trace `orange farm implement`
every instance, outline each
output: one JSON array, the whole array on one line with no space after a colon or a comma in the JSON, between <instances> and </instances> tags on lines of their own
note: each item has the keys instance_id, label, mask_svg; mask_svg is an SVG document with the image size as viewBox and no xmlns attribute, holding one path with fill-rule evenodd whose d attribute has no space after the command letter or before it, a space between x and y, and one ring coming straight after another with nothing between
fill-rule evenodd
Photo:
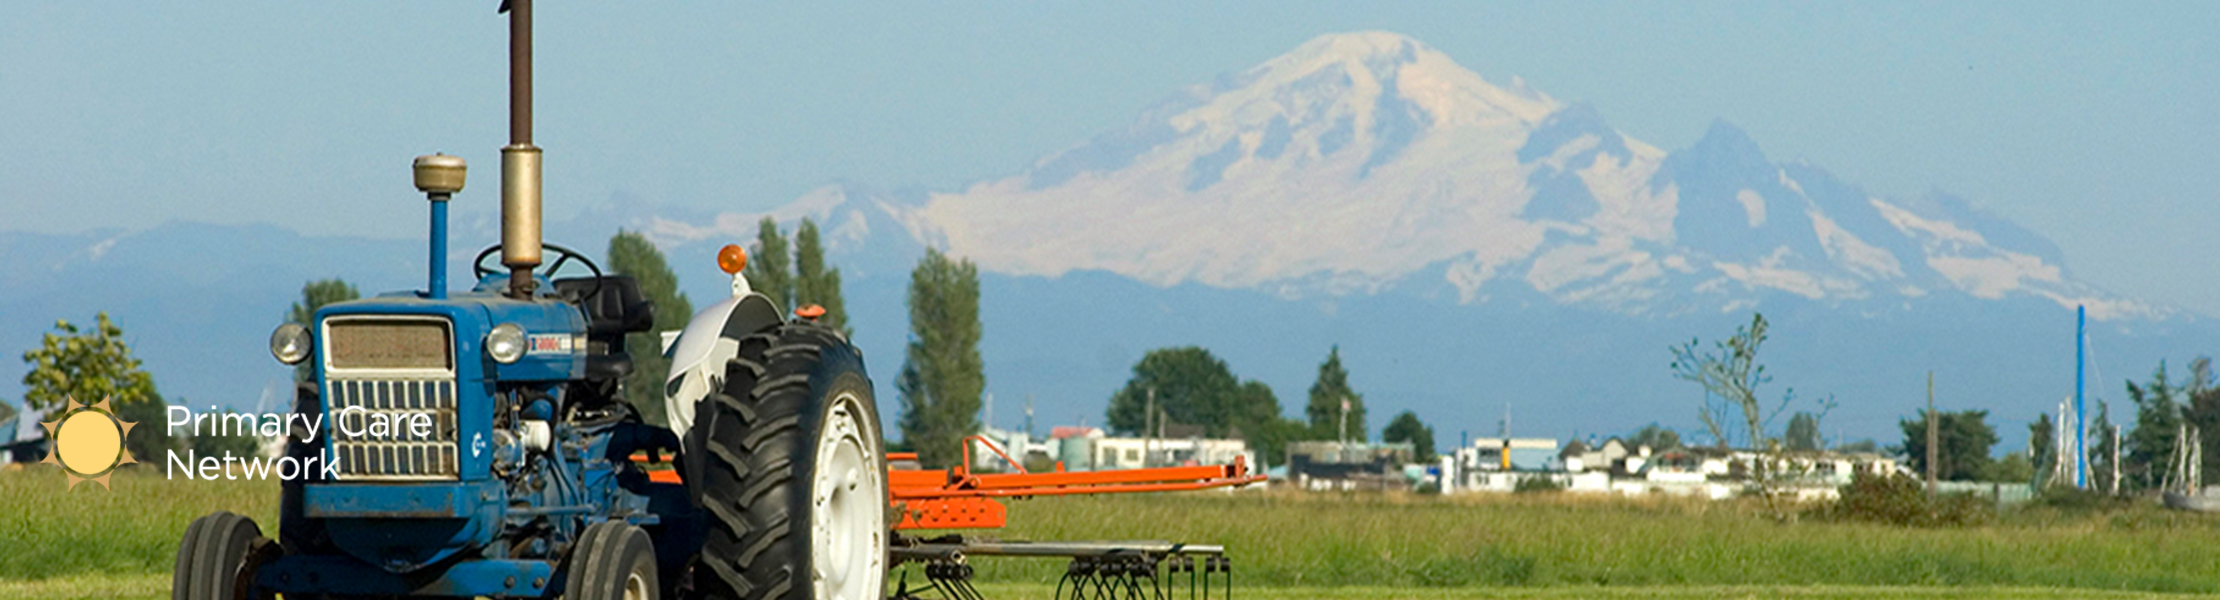
<instances>
[{"instance_id":1,"label":"orange farm implement","mask_svg":"<svg viewBox=\"0 0 2220 600\"><path fill-rule=\"evenodd\" d=\"M1068 558L1070 562L1056 589L1056 598L1072 600L1170 600L1178 598L1231 598L1231 563L1223 546L1150 540L1058 542L1005 541L946 530L990 530L1007 525L1005 499L1071 495L1189 491L1240 486L1265 481L1265 475L1251 473L1244 459L1221 465L1194 465L1099 471L1067 471L1060 462L1052 472L1028 472L989 439L975 435L964 442L963 464L943 470L892 468L888 474L889 502L898 516L890 549L892 567L920 564L926 583L912 589L905 573L894 600L910 600L936 596L950 600L984 600L971 583L970 557ZM981 472L973 467L972 448L992 451L1012 472ZM915 453L889 453L891 464L915 464ZM650 471L652 479L677 483L677 470ZM907 531L942 531L932 537L907 536ZM651 460L642 454L635 461Z\"/></svg>"}]
</instances>

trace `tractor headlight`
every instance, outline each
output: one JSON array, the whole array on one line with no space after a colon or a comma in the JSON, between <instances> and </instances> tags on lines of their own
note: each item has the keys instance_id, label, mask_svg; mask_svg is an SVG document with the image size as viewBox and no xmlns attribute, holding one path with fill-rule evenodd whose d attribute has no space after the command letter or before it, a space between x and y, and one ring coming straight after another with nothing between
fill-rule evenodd
<instances>
[{"instance_id":1,"label":"tractor headlight","mask_svg":"<svg viewBox=\"0 0 2220 600\"><path fill-rule=\"evenodd\" d=\"M285 323L276 328L269 340L270 351L275 358L283 364L294 365L301 363L311 354L312 342L308 329L304 326L296 323Z\"/></svg>"},{"instance_id":2,"label":"tractor headlight","mask_svg":"<svg viewBox=\"0 0 2220 600\"><path fill-rule=\"evenodd\" d=\"M513 323L504 323L494 327L487 335L485 343L486 352L496 361L503 364L514 363L521 358L525 351L525 334L521 327Z\"/></svg>"}]
</instances>

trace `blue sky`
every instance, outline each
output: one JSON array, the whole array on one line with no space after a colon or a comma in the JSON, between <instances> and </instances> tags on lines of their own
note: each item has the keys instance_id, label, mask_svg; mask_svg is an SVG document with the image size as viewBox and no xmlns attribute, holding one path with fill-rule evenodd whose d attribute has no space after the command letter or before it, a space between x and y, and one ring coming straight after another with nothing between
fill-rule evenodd
<instances>
[{"instance_id":1,"label":"blue sky","mask_svg":"<svg viewBox=\"0 0 2220 600\"><path fill-rule=\"evenodd\" d=\"M2220 10L2201 3L1964 4L1611 3L1506 7L1475 3L1286 5L1282 3L708 3L546 2L540 9L538 143L547 149L549 211L558 217L620 195L649 202L743 210L766 209L830 181L941 189L1015 172L1037 158L1123 124L1177 88L1251 66L1323 33L1376 29L1413 35L1500 84L1515 76L1558 98L1590 103L1625 133L1668 149L1691 144L1714 118L1741 125L1776 159L1809 161L1888 196L1947 190L2054 238L2079 276L2119 292L2220 316L2219 240L2209 225L2220 222L2220 116ZM479 168L461 202L492 203L491 176L504 134L504 23L490 2L148 4L118 2L0 3L0 230L55 232L146 227L170 220L269 222L315 234L420 237L420 206L404 175L409 157L436 149L464 156Z\"/></svg>"}]
</instances>

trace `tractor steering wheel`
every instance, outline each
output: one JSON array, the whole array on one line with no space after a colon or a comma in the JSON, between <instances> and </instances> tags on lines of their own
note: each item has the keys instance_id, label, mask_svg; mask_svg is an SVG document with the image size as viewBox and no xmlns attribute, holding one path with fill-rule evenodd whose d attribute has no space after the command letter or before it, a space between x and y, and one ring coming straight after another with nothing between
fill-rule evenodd
<instances>
[{"instance_id":1,"label":"tractor steering wheel","mask_svg":"<svg viewBox=\"0 0 2220 600\"><path fill-rule=\"evenodd\" d=\"M601 291L601 278L605 276L599 266L584 254L560 245L549 243L542 243L543 248L559 256L551 263L547 263L542 275L552 280L555 274L565 265L574 259L583 264L595 277L595 288L584 297L592 297ZM497 244L484 249L473 261L474 276L481 280L490 275L504 272L497 263L489 267L487 259L498 254L502 247Z\"/></svg>"}]
</instances>

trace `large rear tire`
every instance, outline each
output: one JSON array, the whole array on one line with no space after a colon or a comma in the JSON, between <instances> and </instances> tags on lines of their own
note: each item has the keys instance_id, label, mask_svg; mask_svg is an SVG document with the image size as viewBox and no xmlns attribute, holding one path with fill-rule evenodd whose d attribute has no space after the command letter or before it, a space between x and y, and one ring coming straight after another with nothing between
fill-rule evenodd
<instances>
[{"instance_id":1,"label":"large rear tire","mask_svg":"<svg viewBox=\"0 0 2220 600\"><path fill-rule=\"evenodd\" d=\"M886 469L878 413L860 353L836 332L809 322L790 322L743 339L737 357L729 362L723 388L698 403L686 448L705 453L684 480L699 487L699 498L711 523L695 573L696 589L709 597L742 600L882 600L888 553Z\"/></svg>"}]
</instances>

